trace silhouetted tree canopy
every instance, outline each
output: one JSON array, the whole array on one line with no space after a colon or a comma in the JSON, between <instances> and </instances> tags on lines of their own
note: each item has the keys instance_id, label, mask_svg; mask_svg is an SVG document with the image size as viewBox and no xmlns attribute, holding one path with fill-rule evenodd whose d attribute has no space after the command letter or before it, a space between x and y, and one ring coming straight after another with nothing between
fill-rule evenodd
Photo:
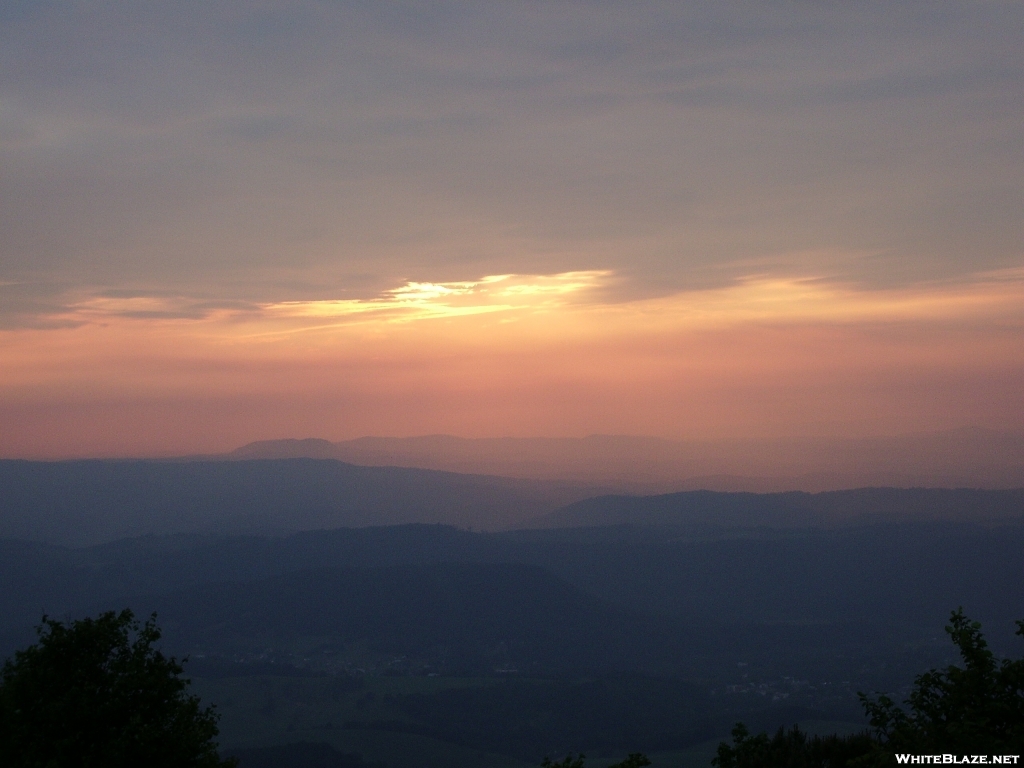
<instances>
[{"instance_id":1,"label":"silhouetted tree canopy","mask_svg":"<svg viewBox=\"0 0 1024 768\"><path fill-rule=\"evenodd\" d=\"M542 768L585 768L585 755L581 753L575 757L571 753L562 760L557 762L552 762L549 758L545 758L542 763ZM644 768L651 765L651 761L642 753L630 753L625 760L607 767L609 768Z\"/></svg>"},{"instance_id":2,"label":"silhouetted tree canopy","mask_svg":"<svg viewBox=\"0 0 1024 768\"><path fill-rule=\"evenodd\" d=\"M859 693L873 731L846 736L809 737L795 726L789 730L781 729L772 737L764 732L753 736L741 722L732 730L733 744L721 743L712 764L721 768L811 768L896 765L895 754L933 755L937 754L970 755L1019 754L1024 751L1024 658L997 660L982 635L980 623L969 620L960 609L953 612L946 630L960 651L963 666L951 665L941 670L934 669L915 678L913 689L903 708L884 695L874 699ZM1018 621L1017 634L1024 637L1024 621Z\"/></svg>"},{"instance_id":3,"label":"silhouetted tree canopy","mask_svg":"<svg viewBox=\"0 0 1024 768\"><path fill-rule=\"evenodd\" d=\"M140 625L129 609L65 624L45 618L37 629L38 642L6 661L0 674L0 765L12 768L210 768L232 766L235 762L222 760L216 751L217 716L210 707L201 708L199 698L190 694L181 664L152 647L161 635L153 617Z\"/></svg>"},{"instance_id":4,"label":"silhouetted tree canopy","mask_svg":"<svg viewBox=\"0 0 1024 768\"><path fill-rule=\"evenodd\" d=\"M571 752L562 761L553 762L550 758L545 757L541 764L541 768L585 768L585 755L581 753L574 758Z\"/></svg>"},{"instance_id":5,"label":"silhouetted tree canopy","mask_svg":"<svg viewBox=\"0 0 1024 768\"><path fill-rule=\"evenodd\" d=\"M932 670L917 677L911 694L906 702L909 712L898 706L886 695L873 700L860 693L860 698L880 739L891 752L917 753L986 754L1019 753L1024 749L1024 658L997 660L982 635L980 623L968 619L961 609L953 613L946 630L958 648L963 662L963 667L951 665L942 670ZM1016 634L1024 638L1024 621L1018 621Z\"/></svg>"},{"instance_id":6,"label":"silhouetted tree canopy","mask_svg":"<svg viewBox=\"0 0 1024 768\"><path fill-rule=\"evenodd\" d=\"M877 746L877 741L867 732L843 737L835 735L810 737L796 726L788 730L780 728L772 738L765 732L752 736L741 722L732 730L733 744L721 743L712 764L721 768L843 768L856 759L869 755Z\"/></svg>"}]
</instances>

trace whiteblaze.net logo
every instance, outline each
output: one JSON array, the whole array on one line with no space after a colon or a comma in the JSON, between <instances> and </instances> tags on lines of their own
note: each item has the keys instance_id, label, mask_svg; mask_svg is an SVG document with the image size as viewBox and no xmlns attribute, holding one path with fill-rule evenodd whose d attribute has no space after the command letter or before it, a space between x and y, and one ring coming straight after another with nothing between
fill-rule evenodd
<instances>
[{"instance_id":1,"label":"whiteblaze.net logo","mask_svg":"<svg viewBox=\"0 0 1024 768\"><path fill-rule=\"evenodd\" d=\"M950 754L930 755L895 754L898 764L920 765L924 764L931 765L1016 765L1019 760L1019 755L956 755Z\"/></svg>"}]
</instances>

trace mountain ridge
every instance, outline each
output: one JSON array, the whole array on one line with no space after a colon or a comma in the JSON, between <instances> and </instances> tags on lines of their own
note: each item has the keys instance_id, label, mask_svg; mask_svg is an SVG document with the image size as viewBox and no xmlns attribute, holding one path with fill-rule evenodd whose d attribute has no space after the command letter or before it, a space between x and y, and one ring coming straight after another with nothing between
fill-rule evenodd
<instances>
[{"instance_id":1,"label":"mountain ridge","mask_svg":"<svg viewBox=\"0 0 1024 768\"><path fill-rule=\"evenodd\" d=\"M952 489L918 488L863 488L815 493L792 491L764 494L695 491L643 496L607 495L579 501L529 521L535 527L564 528L629 524L686 529L743 528L831 528L883 522L924 522L953 521L979 524L1024 521L1024 489L989 490L968 488Z\"/></svg>"},{"instance_id":2,"label":"mountain ridge","mask_svg":"<svg viewBox=\"0 0 1024 768\"><path fill-rule=\"evenodd\" d=\"M508 528L547 510L602 492L596 488L561 482L463 474L418 468L364 467L333 460L297 458L223 461L92 460L60 462L0 461L0 537L66 544L83 545L149 534L209 532L267 533L351 526L433 523L490 529Z\"/></svg>"},{"instance_id":3,"label":"mountain ridge","mask_svg":"<svg viewBox=\"0 0 1024 768\"><path fill-rule=\"evenodd\" d=\"M575 438L465 438L448 435L427 435L412 437L365 437L336 442L315 438L254 441L216 458L228 460L260 458L330 458L366 466L402 466L530 479L543 479L608 486L630 493L663 493L688 490L771 492L798 490L810 492L869 487L975 487L997 489L1024 487L1024 435L977 427L967 427L944 431L872 438L783 438L768 440L675 441L657 437L597 435Z\"/></svg>"}]
</instances>

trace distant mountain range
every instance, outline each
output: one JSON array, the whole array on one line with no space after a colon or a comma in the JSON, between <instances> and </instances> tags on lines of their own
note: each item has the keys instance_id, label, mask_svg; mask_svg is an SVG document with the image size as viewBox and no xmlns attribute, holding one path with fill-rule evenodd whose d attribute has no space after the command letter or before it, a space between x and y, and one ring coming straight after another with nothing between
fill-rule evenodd
<instances>
[{"instance_id":1,"label":"distant mountain range","mask_svg":"<svg viewBox=\"0 0 1024 768\"><path fill-rule=\"evenodd\" d=\"M827 528L874 522L946 521L976 523L1001 522L1024 516L1024 490L940 489L865 489L816 493L796 492L765 494L693 491L651 496L607 495L601 487L554 480L521 479L398 467L357 466L332 459L289 458L224 461L88 461L54 462L0 461L0 537L76 546L95 544L133 536L185 533L277 534L308 530L420 523L446 524L468 529L501 530L521 528L588 527L627 524L673 528L678 536L703 536L760 529Z\"/></svg>"},{"instance_id":2,"label":"distant mountain range","mask_svg":"<svg viewBox=\"0 0 1024 768\"><path fill-rule=\"evenodd\" d=\"M919 439L911 457L913 438L871 444L742 445L762 479L673 480L690 470L728 468L740 453L639 438L598 437L559 441L475 441L441 437L390 441L284 441L251 445L225 456L183 459L0 463L0 658L33 642L39 617L73 618L130 607L141 617L157 613L167 653L191 656L187 669L200 695L223 713L222 745L261 748L279 765L284 744L350 768L530 767L546 755L686 749L725 735L738 719L757 730L805 720L861 722L856 690L896 691L916 674L952 659L941 625L957 605L982 622L997 653L1020 653L1013 627L1024 601L1024 488L878 488L760 493L678 488L755 483L800 486L795 481L763 480L786 457L861 469L892 459L895 469L943 468L962 459L963 475L942 475L933 484L984 486L983 477L1010 479L1020 455L1012 435L969 431ZM485 474L394 465L431 462ZM645 488L671 488L673 493L630 495Z\"/></svg>"},{"instance_id":3,"label":"distant mountain range","mask_svg":"<svg viewBox=\"0 0 1024 768\"><path fill-rule=\"evenodd\" d=\"M443 523L467 528L502 529L520 525L536 516L601 492L599 488L554 481L516 479L397 467L361 467L333 460L311 459L244 460L240 461L186 461L102 460L55 462L0 461L0 538L13 538L80 546L140 535L195 532L276 533L326 528L417 523Z\"/></svg>"},{"instance_id":4,"label":"distant mountain range","mask_svg":"<svg viewBox=\"0 0 1024 768\"><path fill-rule=\"evenodd\" d=\"M816 493L792 492L764 494L697 491L639 497L615 495L602 496L577 502L531 521L537 527L565 528L629 524L669 528L697 534L743 529L765 529L828 528L892 522L948 521L982 523L1024 522L1024 490L864 488L855 490Z\"/></svg>"},{"instance_id":5,"label":"distant mountain range","mask_svg":"<svg viewBox=\"0 0 1024 768\"><path fill-rule=\"evenodd\" d=\"M574 438L462 438L444 435L399 438L367 437L340 442L317 439L291 439L254 442L220 457L228 459L312 458L333 459L366 466L399 466L511 477L556 480L603 486L634 493L660 493L685 490L772 492L796 490L819 491L869 487L952 487L1005 488L1024 487L1024 434L972 428L880 438L786 438L770 440L672 441L657 438L604 435Z\"/></svg>"}]
</instances>

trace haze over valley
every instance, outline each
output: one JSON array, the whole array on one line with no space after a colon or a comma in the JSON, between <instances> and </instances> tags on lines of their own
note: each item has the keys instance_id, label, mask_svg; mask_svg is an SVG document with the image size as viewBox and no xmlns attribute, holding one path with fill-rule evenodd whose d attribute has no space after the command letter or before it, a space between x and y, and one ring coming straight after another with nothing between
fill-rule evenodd
<instances>
[{"instance_id":1,"label":"haze over valley","mask_svg":"<svg viewBox=\"0 0 1024 768\"><path fill-rule=\"evenodd\" d=\"M166 651L186 657L196 690L221 709L224 747L256 761L257 749L320 749L393 765L529 765L550 754L584 750L609 757L644 748L663 766L709 760L709 749L739 718L755 727L828 722L848 731L864 724L855 693L864 689L900 692L922 667L950 659L941 628L952 603L984 622L995 648L1013 651L1012 625L1024 598L1024 489L890 488L760 493L699 490L653 495L626 494L566 480L513 478L393 466L365 466L294 455L340 450L326 441L286 441L204 460L0 461L0 647L6 654L30 642L40 614L72 619L117 606L160 617ZM612 461L637 439L595 438ZM451 438L424 438L413 446L465 445ZM405 441L366 440L369 445L402 448ZM293 458L251 458L272 451L291 451ZM585 441L536 441L573 449Z\"/></svg>"},{"instance_id":2,"label":"haze over valley","mask_svg":"<svg viewBox=\"0 0 1024 768\"><path fill-rule=\"evenodd\" d=\"M165 631L164 649L190 658L187 668L198 691L221 708L226 747L316 742L392 765L529 765L547 754L577 749L611 756L642 748L666 766L702 753L739 718L758 728L795 721L863 723L855 695L861 689L900 691L921 667L949 659L941 626L951 601L985 622L995 648L1011 650L1011 625L1024 598L1024 491L877 490L763 495L691 492L651 497L606 496L580 501L534 519L534 528L484 534L441 524L334 526L368 521L364 506L381 485L351 482L353 468L328 460L290 459L203 464L218 485L214 506L198 507L167 489L184 485L172 469L186 469L195 495L196 464L151 463L160 474L139 474L140 464L72 463L78 482L93 469L88 508L59 510L61 520L78 519L78 536L113 539L83 547L7 538L0 543L3 584L0 643L7 652L27 643L40 614L69 618L127 605L143 616L155 611ZM150 526L146 536L116 539L119 530L88 525L104 495L116 488L134 526ZM269 498L253 513L254 474L289 492L310 482L310 470L335 503L331 518L301 493ZM391 470L389 488L406 487L406 500L436 496L437 473ZM477 501L508 500L508 488L476 487ZM334 466L348 481L347 488L324 481L323 469ZM311 531L267 534L266 529L305 521ZM466 476L443 475L456 498L465 492ZM286 499L304 501L315 516L297 517ZM64 499L79 499L67 475L58 483ZM404 509L408 516L440 514L411 502ZM32 513L38 523L50 502L37 495ZM51 538L59 526L38 525L37 538ZM11 519L11 493L5 493L4 520ZM11 490L11 466L3 466L5 490Z\"/></svg>"},{"instance_id":3,"label":"haze over valley","mask_svg":"<svg viewBox=\"0 0 1024 768\"><path fill-rule=\"evenodd\" d=\"M396 768L644 768L784 768L868 768L908 754L1024 754L1024 647L1015 622L1024 619L1024 9L1019 0L862 2L440 0L436 2L7 0L0 14L0 766L130 768Z\"/></svg>"},{"instance_id":4,"label":"haze over valley","mask_svg":"<svg viewBox=\"0 0 1024 768\"><path fill-rule=\"evenodd\" d=\"M1024 486L1024 434L970 427L949 431L874 438L783 438L754 440L676 441L654 438L602 435L579 438L461 438L439 435L405 438L368 437L334 443L320 439L256 441L226 454L224 458L331 458L362 465L415 467L467 473L568 481L643 493L704 489L728 491L820 491L874 486L1015 488Z\"/></svg>"}]
</instances>

